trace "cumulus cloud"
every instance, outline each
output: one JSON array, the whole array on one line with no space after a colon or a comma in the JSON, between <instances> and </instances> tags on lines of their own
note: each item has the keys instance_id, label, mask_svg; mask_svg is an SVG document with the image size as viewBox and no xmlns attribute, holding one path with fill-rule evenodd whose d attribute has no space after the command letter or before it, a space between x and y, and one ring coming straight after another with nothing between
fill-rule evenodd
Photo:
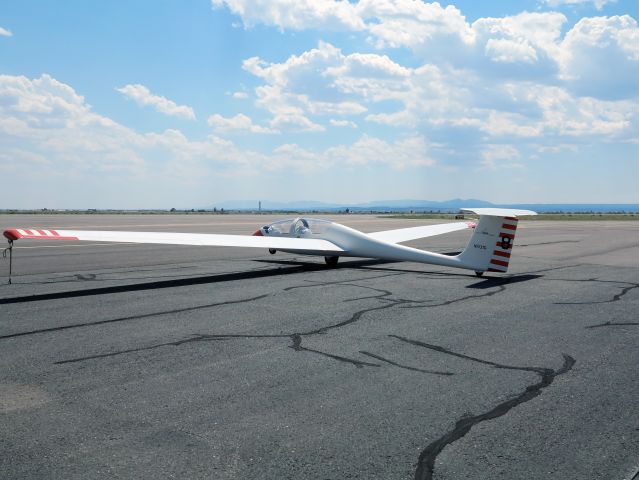
<instances>
[{"instance_id":1,"label":"cumulus cloud","mask_svg":"<svg viewBox=\"0 0 639 480\"><path fill-rule=\"evenodd\" d=\"M367 30L372 36L377 46L399 47L404 46L412 48L420 47L444 38L452 46L475 43L475 34L459 9L452 5L442 7L438 2L428 3L418 0L360 0L357 4L356 8L360 16L367 20Z\"/></svg>"},{"instance_id":2,"label":"cumulus cloud","mask_svg":"<svg viewBox=\"0 0 639 480\"><path fill-rule=\"evenodd\" d=\"M13 35L12 32L4 28L0 27L0 36L5 36L9 37Z\"/></svg>"},{"instance_id":3,"label":"cumulus cloud","mask_svg":"<svg viewBox=\"0 0 639 480\"><path fill-rule=\"evenodd\" d=\"M481 18L469 25L458 10L411 0L361 0L353 5L362 19L377 18L379 27L391 19L398 24L429 15L441 24L427 35L411 37L392 36L394 46L408 46L418 53L422 42L441 42L440 33L448 35L456 28L457 38L467 53L436 62L426 62L419 66L404 66L387 54L361 53L345 54L336 46L321 41L316 48L290 57L281 63L271 63L256 56L244 61L244 69L264 81L255 90L258 105L273 114L272 126L303 125L298 119L314 123L316 116L365 116L366 121L396 127L411 128L439 135L445 130L473 131L487 139L514 136L524 141L546 135L572 137L591 135L617 136L631 131L637 125L636 96L639 91L639 32L636 21L629 16L582 19L562 34L568 18L559 12L527 12L499 18ZM428 21L424 21L424 31L429 31ZM282 121L293 118L296 122Z\"/></svg>"},{"instance_id":4,"label":"cumulus cloud","mask_svg":"<svg viewBox=\"0 0 639 480\"><path fill-rule=\"evenodd\" d=\"M491 39L487 41L485 48L486 55L493 60L499 62L514 62L535 63L538 58L535 50L527 41L516 41L505 39Z\"/></svg>"},{"instance_id":5,"label":"cumulus cloud","mask_svg":"<svg viewBox=\"0 0 639 480\"><path fill-rule=\"evenodd\" d=\"M259 23L275 26L279 28L300 30L312 28L325 29L338 26L343 30L366 33L372 44L379 48L410 48L424 59L465 63L484 57L499 62L519 62L534 63L547 57L554 58L556 54L555 40L560 36L562 24L567 20L564 15L554 12L523 13L503 18L481 18L470 24L460 10L451 4L445 7L436 2L430 3L420 0L361 0L351 3L344 0L308 0L293 2L289 0L254 1L244 0L212 0L215 7L226 6L249 26ZM350 21L334 21L325 13L331 11Z\"/></svg>"},{"instance_id":6,"label":"cumulus cloud","mask_svg":"<svg viewBox=\"0 0 639 480\"><path fill-rule=\"evenodd\" d=\"M580 94L609 99L619 99L639 94L639 33L638 21L627 15L622 16L583 18L567 33L561 45L563 55L560 62L562 78Z\"/></svg>"},{"instance_id":7,"label":"cumulus cloud","mask_svg":"<svg viewBox=\"0 0 639 480\"><path fill-rule=\"evenodd\" d=\"M144 166L144 161L135 151L144 142L143 137L107 118L94 113L84 99L70 87L45 74L32 80L22 76L0 75L0 137L4 146L16 150L26 152L60 166L72 166L74 170L116 170L137 171Z\"/></svg>"},{"instance_id":8,"label":"cumulus cloud","mask_svg":"<svg viewBox=\"0 0 639 480\"><path fill-rule=\"evenodd\" d=\"M264 80L265 84L255 89L256 105L267 110L274 116L270 123L272 127L282 131L324 131L324 126L312 120L309 116L344 115L355 115L365 112L366 108L334 84L336 75L342 74L339 69L345 67L344 62L345 58L338 48L321 41L319 46L298 56L293 55L282 63L269 63L255 56L244 61L243 69Z\"/></svg>"},{"instance_id":9,"label":"cumulus cloud","mask_svg":"<svg viewBox=\"0 0 639 480\"><path fill-rule=\"evenodd\" d=\"M561 35L561 30L567 19L563 14L554 12L531 13L525 12L516 15L497 18L481 18L472 23L472 29L476 34L477 46L483 46L484 53L488 59L499 62L521 62L531 64L539 64L544 61L556 61L559 54L558 40Z\"/></svg>"},{"instance_id":10,"label":"cumulus cloud","mask_svg":"<svg viewBox=\"0 0 639 480\"><path fill-rule=\"evenodd\" d=\"M212 0L213 8L219 8L225 6L233 13L241 17L245 26L249 27L259 23L276 26L281 29L303 30L309 28L319 28L333 30L358 30L364 27L362 20L357 14L353 5L347 0L216 0Z\"/></svg>"},{"instance_id":11,"label":"cumulus cloud","mask_svg":"<svg viewBox=\"0 0 639 480\"><path fill-rule=\"evenodd\" d=\"M430 157L427 143L421 135L390 142L364 134L351 145L341 145L328 148L320 152L314 152L303 148L296 144L287 144L279 146L267 160L271 168L296 168L303 171L312 172L335 167L339 168L350 167L361 168L373 166L386 166L398 170L413 168L432 167L437 163Z\"/></svg>"},{"instance_id":12,"label":"cumulus cloud","mask_svg":"<svg viewBox=\"0 0 639 480\"><path fill-rule=\"evenodd\" d=\"M246 149L240 151L234 144L213 135L201 141L190 140L177 130L167 130L163 132L142 134L94 112L82 96L71 87L45 74L33 80L22 76L0 75L0 143L5 154L0 160L6 161L9 151L15 167L31 172L32 164L40 164L38 172L53 175L93 175L97 172L108 172L129 175L159 175L165 178L194 179L201 172L227 168L239 169L246 164L259 165L261 155Z\"/></svg>"},{"instance_id":13,"label":"cumulus cloud","mask_svg":"<svg viewBox=\"0 0 639 480\"><path fill-rule=\"evenodd\" d=\"M357 128L357 125L353 122L348 120L344 120L330 119L329 121L330 125L337 127L342 127Z\"/></svg>"},{"instance_id":14,"label":"cumulus cloud","mask_svg":"<svg viewBox=\"0 0 639 480\"><path fill-rule=\"evenodd\" d=\"M594 5L597 10L601 10L605 5L612 3L616 3L617 0L541 0L546 4L554 8L566 5Z\"/></svg>"},{"instance_id":15,"label":"cumulus cloud","mask_svg":"<svg viewBox=\"0 0 639 480\"><path fill-rule=\"evenodd\" d=\"M23 138L34 147L30 155L23 154L24 162L46 164L62 157L99 168L145 168L150 159L165 161L176 171L222 167L249 172L274 171L285 168L303 172L317 171L330 166L360 166L381 165L395 169L446 166L446 161L464 161L487 169L520 167L530 157L526 152L547 141L557 145L582 145L588 142L633 142L639 137L639 30L636 20L629 16L584 18L569 26L566 15L556 12L528 12L497 18L480 18L469 24L459 9L419 0L299 1L212 0L215 7L224 7L242 17L246 28L259 22L282 29L332 28L356 32L366 51L351 52L324 41L307 51L298 51L284 59L252 57L243 61L243 69L253 76L251 98L268 117L257 124L244 112L228 117L213 113L207 120L214 133L202 141L193 141L177 130L142 135L93 112L85 100L70 87L45 76L35 80L5 76L0 82L0 135L4 135L3 151L20 156L18 144L11 139ZM143 85L128 85L117 90L143 105L150 105L164 113L195 119L194 110L153 94ZM227 140L230 133L245 134L287 133L287 142L268 152L256 152ZM328 127L361 129L363 133L353 144L330 145L331 138L320 135ZM315 132L302 137L326 146L312 149L294 137L296 132ZM243 100L249 96L242 87L226 95ZM369 133L384 129L383 140Z\"/></svg>"},{"instance_id":16,"label":"cumulus cloud","mask_svg":"<svg viewBox=\"0 0 639 480\"><path fill-rule=\"evenodd\" d=\"M482 167L494 170L504 168L523 168L522 164L516 161L520 156L520 152L513 145L505 144L487 144L482 149L481 155L482 159Z\"/></svg>"},{"instance_id":17,"label":"cumulus cloud","mask_svg":"<svg viewBox=\"0 0 639 480\"><path fill-rule=\"evenodd\" d=\"M429 156L427 144L422 135L398 140L392 143L364 134L353 144L349 146L341 146L329 148L324 154L333 165L356 165L361 166L373 164L386 164L397 169L402 169L410 167L422 167L435 165L435 160Z\"/></svg>"},{"instance_id":18,"label":"cumulus cloud","mask_svg":"<svg viewBox=\"0 0 639 480\"><path fill-rule=\"evenodd\" d=\"M208 118L208 124L213 127L217 132L234 132L249 133L268 134L277 133L277 131L272 129L257 125L253 123L251 118L243 114L238 114L233 117L227 118L218 114L214 114Z\"/></svg>"},{"instance_id":19,"label":"cumulus cloud","mask_svg":"<svg viewBox=\"0 0 639 480\"><path fill-rule=\"evenodd\" d=\"M291 169L301 172L317 171L328 166L350 166L381 165L396 169L429 166L435 162L428 156L428 146L424 138L417 136L389 142L365 134L352 144L330 147L317 151L306 149L293 143L281 145L266 153L257 152L212 134L203 140L191 140L177 129L141 134L93 111L84 98L71 87L47 75L34 79L18 76L0 75L0 143L3 147L0 156L0 163L13 169L29 171L37 164L40 173L47 172L53 175L77 175L109 172L137 176L159 175L165 178L175 178L190 182L214 173L233 175L240 173L254 175L258 172ZM248 131L252 133L270 133L269 129L254 124L245 114L227 118L213 114L209 119L209 124L219 131Z\"/></svg>"},{"instance_id":20,"label":"cumulus cloud","mask_svg":"<svg viewBox=\"0 0 639 480\"><path fill-rule=\"evenodd\" d=\"M148 88L140 84L130 84L115 90L134 101L141 106L152 106L156 111L166 115L180 117L193 120L195 119L195 115L194 111L191 107L183 105L178 105L174 102L162 96L152 94Z\"/></svg>"},{"instance_id":21,"label":"cumulus cloud","mask_svg":"<svg viewBox=\"0 0 639 480\"><path fill-rule=\"evenodd\" d=\"M280 113L275 116L270 123L272 127L280 130L298 132L321 132L326 129L321 125L313 122L302 114L296 113Z\"/></svg>"}]
</instances>

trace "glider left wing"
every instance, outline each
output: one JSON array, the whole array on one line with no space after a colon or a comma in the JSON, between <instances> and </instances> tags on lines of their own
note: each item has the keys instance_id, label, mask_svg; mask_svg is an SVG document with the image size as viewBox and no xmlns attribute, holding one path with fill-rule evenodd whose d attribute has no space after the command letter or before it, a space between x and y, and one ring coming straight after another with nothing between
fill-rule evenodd
<instances>
[{"instance_id":1,"label":"glider left wing","mask_svg":"<svg viewBox=\"0 0 639 480\"><path fill-rule=\"evenodd\" d=\"M4 230L4 236L11 241L23 238L29 239L52 240L72 240L131 243L210 246L249 247L326 252L343 252L344 250L330 241L318 239L258 236L246 235L208 234L157 232L98 231L64 230L58 230L26 228Z\"/></svg>"},{"instance_id":2,"label":"glider left wing","mask_svg":"<svg viewBox=\"0 0 639 480\"><path fill-rule=\"evenodd\" d=\"M452 223L433 225L406 228L391 230L369 233L367 235L375 239L389 243L399 243L422 238L439 235L470 228L475 228L476 224L473 222L457 222Z\"/></svg>"}]
</instances>

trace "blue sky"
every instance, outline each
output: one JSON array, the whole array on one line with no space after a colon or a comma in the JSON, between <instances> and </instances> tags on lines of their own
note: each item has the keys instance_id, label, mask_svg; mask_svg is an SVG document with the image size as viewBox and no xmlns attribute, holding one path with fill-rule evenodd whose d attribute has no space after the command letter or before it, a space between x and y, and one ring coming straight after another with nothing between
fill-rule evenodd
<instances>
[{"instance_id":1,"label":"blue sky","mask_svg":"<svg viewBox=\"0 0 639 480\"><path fill-rule=\"evenodd\" d=\"M3 2L0 12L0 187L3 193L0 208L185 208L211 206L229 200L358 202L408 198L440 200L473 197L501 203L639 203L639 3L634 0L535 0L479 2L464 0L430 3L419 0L233 0L102 2L44 1Z\"/></svg>"}]
</instances>

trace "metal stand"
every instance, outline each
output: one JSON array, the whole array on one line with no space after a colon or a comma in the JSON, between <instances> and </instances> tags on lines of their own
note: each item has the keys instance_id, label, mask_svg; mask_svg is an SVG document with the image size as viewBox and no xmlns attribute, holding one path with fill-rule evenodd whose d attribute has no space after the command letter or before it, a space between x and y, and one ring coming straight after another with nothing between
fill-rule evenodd
<instances>
[{"instance_id":1,"label":"metal stand","mask_svg":"<svg viewBox=\"0 0 639 480\"><path fill-rule=\"evenodd\" d=\"M12 283L11 279L12 271L12 258L13 240L8 240L9 246L10 247L5 248L2 253L3 258L6 258L7 254L8 251L9 254L9 277L8 284Z\"/></svg>"}]
</instances>

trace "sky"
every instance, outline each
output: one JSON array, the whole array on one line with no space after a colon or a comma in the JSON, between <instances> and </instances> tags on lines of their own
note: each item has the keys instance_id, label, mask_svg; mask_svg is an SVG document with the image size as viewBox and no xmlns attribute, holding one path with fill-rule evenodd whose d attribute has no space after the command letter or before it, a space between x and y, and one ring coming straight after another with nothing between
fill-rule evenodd
<instances>
[{"instance_id":1,"label":"sky","mask_svg":"<svg viewBox=\"0 0 639 480\"><path fill-rule=\"evenodd\" d=\"M0 208L207 208L222 202L245 200L284 202L307 200L353 204L379 200L476 198L497 203L639 203L639 3L635 0L455 0L430 3L422 0L225 0L103 2L30 0L0 2Z\"/></svg>"}]
</instances>

